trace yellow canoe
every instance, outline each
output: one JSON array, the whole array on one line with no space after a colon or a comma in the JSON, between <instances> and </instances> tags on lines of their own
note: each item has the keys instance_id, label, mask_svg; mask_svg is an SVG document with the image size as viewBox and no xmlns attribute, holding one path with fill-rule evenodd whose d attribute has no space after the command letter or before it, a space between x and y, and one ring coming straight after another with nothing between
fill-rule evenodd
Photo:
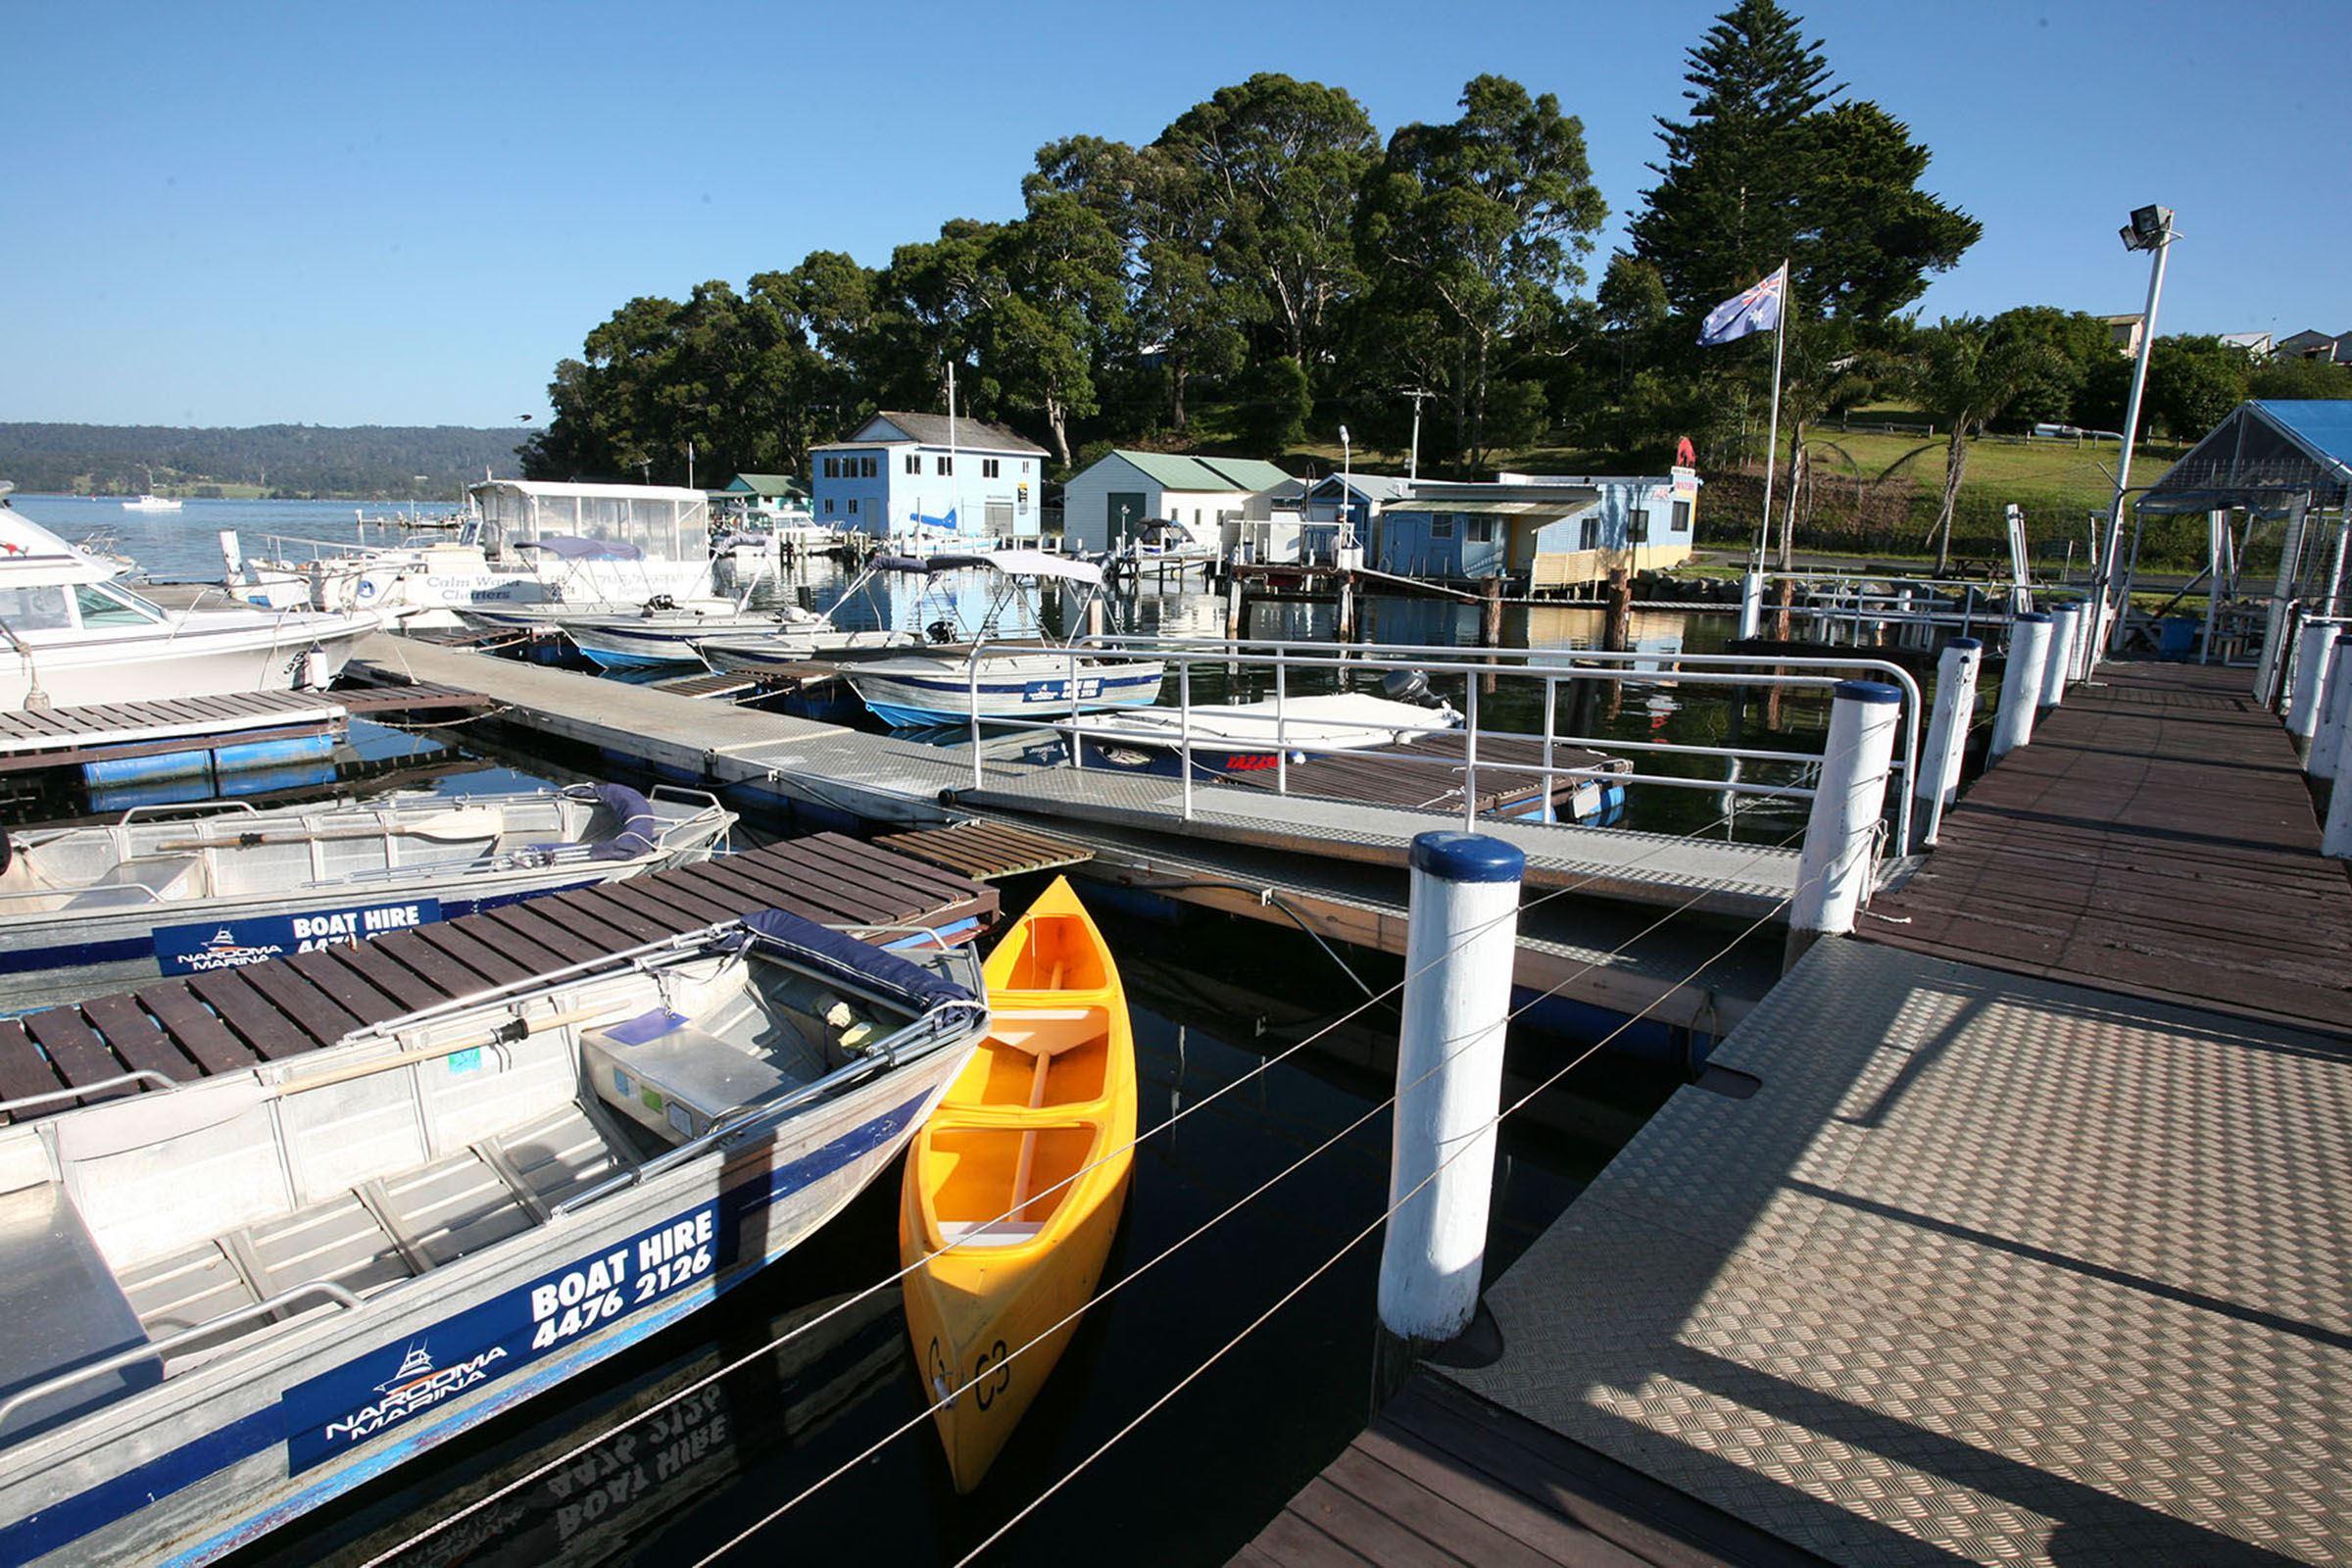
<instances>
[{"instance_id":1,"label":"yellow canoe","mask_svg":"<svg viewBox=\"0 0 2352 1568\"><path fill-rule=\"evenodd\" d=\"M1061 1321L1093 1299L1123 1203L1137 1121L1137 1086L1131 1027L1121 983L1108 948L1065 879L1057 878L1004 937L984 965L994 1027L909 1146L902 1200L900 1237L906 1309L912 1345L932 1400L956 1396L934 1413L958 1493L977 1487L1064 1348L1077 1323Z\"/></svg>"}]
</instances>

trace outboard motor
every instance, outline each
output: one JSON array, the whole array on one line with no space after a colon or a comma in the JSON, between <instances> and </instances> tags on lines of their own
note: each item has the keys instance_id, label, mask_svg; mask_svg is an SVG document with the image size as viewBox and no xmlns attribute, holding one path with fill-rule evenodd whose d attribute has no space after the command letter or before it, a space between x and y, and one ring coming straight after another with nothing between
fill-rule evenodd
<instances>
[{"instance_id":1,"label":"outboard motor","mask_svg":"<svg viewBox=\"0 0 2352 1568\"><path fill-rule=\"evenodd\" d=\"M658 613L676 610L677 606L673 597L666 593L659 593L654 595L645 602L641 613L648 616Z\"/></svg>"},{"instance_id":2,"label":"outboard motor","mask_svg":"<svg viewBox=\"0 0 2352 1568\"><path fill-rule=\"evenodd\" d=\"M1381 687L1383 696L1389 700L1425 707L1443 706L1433 699L1429 678L1423 669L1415 668L1390 671L1382 679Z\"/></svg>"},{"instance_id":3,"label":"outboard motor","mask_svg":"<svg viewBox=\"0 0 2352 1568\"><path fill-rule=\"evenodd\" d=\"M956 640L956 630L953 623L943 618L935 620L925 627L924 634L929 643L941 645L952 643Z\"/></svg>"}]
</instances>

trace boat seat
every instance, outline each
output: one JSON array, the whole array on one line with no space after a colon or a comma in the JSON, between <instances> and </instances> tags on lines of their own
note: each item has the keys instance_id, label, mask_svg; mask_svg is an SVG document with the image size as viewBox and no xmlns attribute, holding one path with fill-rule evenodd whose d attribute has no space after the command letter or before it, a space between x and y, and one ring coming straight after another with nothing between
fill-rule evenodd
<instances>
[{"instance_id":1,"label":"boat seat","mask_svg":"<svg viewBox=\"0 0 2352 1568\"><path fill-rule=\"evenodd\" d=\"M959 1244L966 1247L1014 1246L1034 1240L1045 1228L1043 1224L1013 1221L941 1221L939 1227L943 1241L950 1246Z\"/></svg>"},{"instance_id":2,"label":"boat seat","mask_svg":"<svg viewBox=\"0 0 2352 1568\"><path fill-rule=\"evenodd\" d=\"M285 1214L228 1232L123 1270L119 1292L131 1324L160 1339L310 1282L325 1280L368 1298L543 1222L556 1203L619 1168L621 1157L577 1102L425 1165L365 1182ZM172 1358L173 1373L210 1358L266 1323L260 1321ZM319 1298L290 1307L288 1321L337 1309Z\"/></svg>"},{"instance_id":3,"label":"boat seat","mask_svg":"<svg viewBox=\"0 0 2352 1568\"><path fill-rule=\"evenodd\" d=\"M0 911L11 913L46 913L94 908L126 908L169 900L192 892L199 865L194 858L141 860L117 864L95 880L60 888L37 879L24 892L0 896Z\"/></svg>"},{"instance_id":4,"label":"boat seat","mask_svg":"<svg viewBox=\"0 0 2352 1568\"><path fill-rule=\"evenodd\" d=\"M148 1336L137 1312L105 1261L70 1197L53 1182L0 1195L0 1246L11 1265L0 1277L0 1320L8 1329L0 1338L0 1396L148 1342ZM149 1358L61 1391L13 1412L0 1435L10 1441L160 1381L161 1363Z\"/></svg>"}]
</instances>

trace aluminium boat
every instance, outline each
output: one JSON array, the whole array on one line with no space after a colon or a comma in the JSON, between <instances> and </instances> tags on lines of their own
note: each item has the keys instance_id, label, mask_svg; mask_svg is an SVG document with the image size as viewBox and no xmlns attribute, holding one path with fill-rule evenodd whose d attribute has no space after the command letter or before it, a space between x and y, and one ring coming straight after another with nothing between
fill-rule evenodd
<instances>
[{"instance_id":1,"label":"aluminium boat","mask_svg":"<svg viewBox=\"0 0 2352 1568\"><path fill-rule=\"evenodd\" d=\"M199 808L133 808L112 825L14 832L0 841L0 973L14 1007L51 991L80 996L156 977L182 977L408 928L556 891L619 879L707 858L735 819L708 794L662 785L650 796L610 784L467 797L407 791L365 803L260 809L229 800Z\"/></svg>"},{"instance_id":2,"label":"aluminium boat","mask_svg":"<svg viewBox=\"0 0 2352 1568\"><path fill-rule=\"evenodd\" d=\"M0 488L0 710L15 710L140 699L152 701L325 686L347 662L357 641L381 627L383 618L368 612L273 612L256 608L165 610L120 582L121 564L84 553L12 507Z\"/></svg>"},{"instance_id":3,"label":"aluminium boat","mask_svg":"<svg viewBox=\"0 0 2352 1568\"><path fill-rule=\"evenodd\" d=\"M992 1012L988 1036L948 1090L909 1149L902 1190L900 1243L907 1328L958 1493L978 1487L1076 1330L1076 1314L1095 1298L1120 1215L1133 1162L1138 1090L1130 1018L1119 975L1107 945L1065 879L1057 878L1003 938L985 965Z\"/></svg>"},{"instance_id":4,"label":"aluminium boat","mask_svg":"<svg viewBox=\"0 0 2352 1568\"><path fill-rule=\"evenodd\" d=\"M896 953L771 909L359 1030L333 1048L0 1128L0 1304L12 1328L0 1350L0 1551L10 1563L116 1564L210 1561L638 1344L781 1259L890 1165L988 1028L984 989L975 959L962 949Z\"/></svg>"}]
</instances>

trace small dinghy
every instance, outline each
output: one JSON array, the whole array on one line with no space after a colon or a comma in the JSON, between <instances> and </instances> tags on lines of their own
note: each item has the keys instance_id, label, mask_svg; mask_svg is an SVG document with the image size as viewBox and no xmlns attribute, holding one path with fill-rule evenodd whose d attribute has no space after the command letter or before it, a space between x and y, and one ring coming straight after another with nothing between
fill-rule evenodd
<instances>
[{"instance_id":1,"label":"small dinghy","mask_svg":"<svg viewBox=\"0 0 2352 1568\"><path fill-rule=\"evenodd\" d=\"M933 1412L959 1494L975 1490L1060 1355L1099 1285L1129 1182L1137 1121L1137 1080L1131 1027L1122 986L1108 948L1065 879L1058 878L1004 938L985 967L993 1016L988 1036L916 1137L906 1166L900 1223L905 1300L910 1339L932 1401L950 1400Z\"/></svg>"},{"instance_id":2,"label":"small dinghy","mask_svg":"<svg viewBox=\"0 0 2352 1568\"><path fill-rule=\"evenodd\" d=\"M12 1330L0 1346L0 1541L10 1563L205 1562L642 1341L780 1258L890 1165L989 1027L978 962L962 949L884 951L848 934L770 910L386 1022L321 1052L0 1128L0 1308Z\"/></svg>"},{"instance_id":3,"label":"small dinghy","mask_svg":"<svg viewBox=\"0 0 2352 1568\"><path fill-rule=\"evenodd\" d=\"M75 997L156 976L184 976L455 917L514 901L707 858L736 818L707 793L660 785L651 795L608 784L470 797L410 792L371 802L260 810L239 802L214 803L193 819L183 808L133 808L113 825L17 832L0 839L0 974L7 977L12 1006L28 1005L42 987L70 986Z\"/></svg>"}]
</instances>

